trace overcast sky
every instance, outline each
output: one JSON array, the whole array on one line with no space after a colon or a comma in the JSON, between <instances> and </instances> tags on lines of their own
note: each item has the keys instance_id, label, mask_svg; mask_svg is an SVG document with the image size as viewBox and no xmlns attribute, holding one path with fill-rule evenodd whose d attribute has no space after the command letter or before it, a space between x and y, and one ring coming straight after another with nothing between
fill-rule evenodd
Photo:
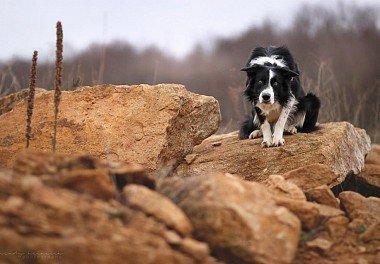
<instances>
[{"instance_id":1,"label":"overcast sky","mask_svg":"<svg viewBox=\"0 0 380 264\"><path fill-rule=\"evenodd\" d=\"M66 54L85 49L91 42L109 42L115 40L126 40L138 47L144 47L154 44L166 51L178 57L186 55L197 42L206 43L216 37L236 35L242 32L250 25L262 23L264 19L270 17L275 21L281 21L281 26L285 26L290 23L293 15L304 2L313 3L321 3L332 8L336 6L336 2L329 0L267 0L263 1L241 0L100 0L85 1L81 0L0 0L0 60L6 60L16 55L31 57L33 50L38 49L41 59L54 59L55 24L58 20L62 21L64 33L65 50ZM379 5L379 0L372 0L350 1L344 1L350 3Z\"/></svg>"}]
</instances>

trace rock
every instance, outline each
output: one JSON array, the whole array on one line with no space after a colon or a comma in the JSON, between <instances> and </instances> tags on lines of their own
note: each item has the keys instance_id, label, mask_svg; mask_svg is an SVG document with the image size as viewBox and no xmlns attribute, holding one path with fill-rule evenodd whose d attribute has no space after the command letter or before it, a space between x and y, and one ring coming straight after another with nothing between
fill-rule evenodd
<instances>
[{"instance_id":1,"label":"rock","mask_svg":"<svg viewBox=\"0 0 380 264\"><path fill-rule=\"evenodd\" d=\"M194 257L199 261L200 261L204 260L206 256L208 256L210 252L209 251L208 245L204 243L200 243L193 239L185 238L183 239L182 239L179 245L180 252L181 251Z\"/></svg>"},{"instance_id":2,"label":"rock","mask_svg":"<svg viewBox=\"0 0 380 264\"><path fill-rule=\"evenodd\" d=\"M293 212L296 213L296 208L300 213L296 215L300 217L304 225L305 215L312 215L311 207L317 206L319 211L324 217L321 223L308 230L303 230L294 263L296 264L311 263L378 263L378 254L380 246L379 227L380 222L378 212L379 205L376 201L380 200L374 197L366 198L357 193L345 191L340 193L341 207L345 209L349 219L344 216L341 211L328 206L307 202L309 206L299 205L306 202L294 200L288 202L292 204ZM304 213L301 214L302 210L297 208L305 208Z\"/></svg>"},{"instance_id":3,"label":"rock","mask_svg":"<svg viewBox=\"0 0 380 264\"><path fill-rule=\"evenodd\" d=\"M143 166L150 171L169 163L176 163L192 150L193 146L200 143L218 129L221 117L218 102L213 97L194 94L186 90L184 86L173 84L122 86L103 85L91 87L86 87L73 91L63 91L59 111L57 143L57 151L68 154L79 153L85 153L96 157L114 161L137 163ZM25 148L25 121L26 101L20 101L12 110L0 116L0 163L2 167L11 167L15 159L16 154ZM36 94L32 125L32 138L29 148L39 150L50 150L53 118L53 91Z\"/></svg>"},{"instance_id":4,"label":"rock","mask_svg":"<svg viewBox=\"0 0 380 264\"><path fill-rule=\"evenodd\" d=\"M129 193L131 189L138 189L143 190L138 194L141 201L149 201L155 197L161 197L153 203L159 207L151 209L146 203L142 207L125 205L113 199L107 201L65 188L59 185L51 186L40 176L29 176L16 171L2 170L0 174L0 247L2 252L17 252L17 254L1 254L0 263L20 263L20 256L27 256L35 262L84 263L120 263L133 261L133 263L215 263L214 259L210 256L207 244L195 240L189 236L189 227L178 222L181 218L169 218L176 212L181 210L159 194L143 186L131 185L125 188ZM164 213L156 213L157 208L167 212L168 218L163 222L160 218ZM53 171L61 170L52 166L45 166ZM40 252L46 253L47 258L41 258Z\"/></svg>"},{"instance_id":5,"label":"rock","mask_svg":"<svg viewBox=\"0 0 380 264\"><path fill-rule=\"evenodd\" d=\"M332 242L322 238L317 238L315 239L307 242L307 246L311 248L316 248L323 251L324 252L326 252L330 250L333 244Z\"/></svg>"},{"instance_id":6,"label":"rock","mask_svg":"<svg viewBox=\"0 0 380 264\"><path fill-rule=\"evenodd\" d=\"M151 175L147 174L143 168L139 165L130 163L124 164L100 161L88 155L77 155L53 154L48 152L24 151L18 155L14 165L14 171L20 174L34 175L37 176L46 184L53 187L58 186L74 190L83 193L87 193L102 199L111 199L117 197L117 190L121 191L124 186L128 184L138 184L147 186L149 188L154 188L155 184L155 180Z\"/></svg>"},{"instance_id":7,"label":"rock","mask_svg":"<svg viewBox=\"0 0 380 264\"><path fill-rule=\"evenodd\" d=\"M197 239L208 243L214 256L228 263L291 263L298 243L300 232L300 224L298 219L286 209L276 205L271 195L263 185L244 181L236 177L222 174L211 174L206 176L193 176L182 178L177 177L166 179L160 182L157 187L160 192L173 200L186 214L192 222L194 229L194 234Z\"/></svg>"},{"instance_id":8,"label":"rock","mask_svg":"<svg viewBox=\"0 0 380 264\"><path fill-rule=\"evenodd\" d=\"M326 219L328 220L325 222L325 226L328 232L330 238L334 241L340 242L345 236L346 235L349 223L349 219L345 216L341 215Z\"/></svg>"},{"instance_id":9,"label":"rock","mask_svg":"<svg viewBox=\"0 0 380 264\"><path fill-rule=\"evenodd\" d=\"M364 232L360 237L364 242L368 242L374 240L380 240L380 219L377 223L373 224L365 231Z\"/></svg>"},{"instance_id":10,"label":"rock","mask_svg":"<svg viewBox=\"0 0 380 264\"><path fill-rule=\"evenodd\" d=\"M371 151L366 158L366 164L375 164L379 165L380 163L380 144L372 144L371 149Z\"/></svg>"},{"instance_id":11,"label":"rock","mask_svg":"<svg viewBox=\"0 0 380 264\"><path fill-rule=\"evenodd\" d=\"M110 175L115 178L116 184L121 191L125 185L130 184L136 184L143 185L151 189L155 189L156 179L152 175L148 174L144 168L140 165L132 163L124 164L111 162L107 163L109 170Z\"/></svg>"},{"instance_id":12,"label":"rock","mask_svg":"<svg viewBox=\"0 0 380 264\"><path fill-rule=\"evenodd\" d=\"M268 187L269 190L276 196L281 197L281 196L298 200L306 200L305 194L302 191L298 186L290 182L285 180L282 176L278 175L270 175L268 179L265 180L261 183Z\"/></svg>"},{"instance_id":13,"label":"rock","mask_svg":"<svg viewBox=\"0 0 380 264\"><path fill-rule=\"evenodd\" d=\"M339 194L339 198L341 203L348 215L351 221L358 219L362 220L364 224L364 229L368 228L369 226L378 222L380 218L380 198L370 197L366 198L359 194L354 192L348 191L344 191Z\"/></svg>"},{"instance_id":14,"label":"rock","mask_svg":"<svg viewBox=\"0 0 380 264\"><path fill-rule=\"evenodd\" d=\"M357 176L358 180L364 183L365 185L365 192L372 196L376 195L378 198L380 195L380 145L378 144L373 144L372 147L371 151L367 157L365 161L365 164L364 171L358 175Z\"/></svg>"},{"instance_id":15,"label":"rock","mask_svg":"<svg viewBox=\"0 0 380 264\"><path fill-rule=\"evenodd\" d=\"M374 192L375 194L376 192L378 197L380 194L380 163L378 164L365 164L365 166L364 171L357 176L359 180L361 180L366 184L370 186L371 188L375 189Z\"/></svg>"},{"instance_id":16,"label":"rock","mask_svg":"<svg viewBox=\"0 0 380 264\"><path fill-rule=\"evenodd\" d=\"M309 134L301 133L294 135L285 136L286 143L284 146L264 149L260 147L261 139L247 140L239 140L237 132L224 135L213 136L205 140L199 145L194 148L192 155L196 155L190 164L184 162L177 169L178 174L192 174L196 173L201 174L208 171L220 171L243 176L248 180L261 182L268 178L269 175L276 174L283 174L289 171L301 168L307 166L314 166L316 169L322 164L326 165L333 173L328 174L324 177L318 173L314 176L318 179L308 178L307 181L315 183L307 186L310 187L315 187L326 184L330 187L337 185L344 180L347 175L352 173L357 174L363 169L365 155L370 151L370 141L369 137L364 130L355 128L350 124L346 122L340 122L336 123L329 123L320 125L318 130ZM213 146L214 142L218 142L218 146ZM307 167L306 172L311 168ZM300 186L304 190L306 189Z\"/></svg>"},{"instance_id":17,"label":"rock","mask_svg":"<svg viewBox=\"0 0 380 264\"><path fill-rule=\"evenodd\" d=\"M309 202L300 200L296 200L287 198L279 197L281 198L276 198L276 203L281 206L283 206L287 208L299 218L301 222L303 227L307 229L312 229L316 227L321 224L324 224L326 221L335 217L342 216L345 214L340 210L327 206Z\"/></svg>"},{"instance_id":18,"label":"rock","mask_svg":"<svg viewBox=\"0 0 380 264\"><path fill-rule=\"evenodd\" d=\"M301 188L305 192L310 191L317 187L325 184L330 187L336 185L339 175L335 174L329 166L321 164L312 164L295 169L287 172L282 175L286 180L296 185Z\"/></svg>"},{"instance_id":19,"label":"rock","mask_svg":"<svg viewBox=\"0 0 380 264\"><path fill-rule=\"evenodd\" d=\"M24 174L38 176L46 184L53 187L58 186L74 190L81 193L87 193L92 195L101 199L111 199L116 197L117 190L107 167L103 166L95 159L89 156L83 155L74 155L70 156L61 154L57 154L53 155L47 152L25 151L18 155L14 165L14 171L20 174Z\"/></svg>"},{"instance_id":20,"label":"rock","mask_svg":"<svg viewBox=\"0 0 380 264\"><path fill-rule=\"evenodd\" d=\"M310 190L306 193L306 197L307 196L309 201L311 201L333 207L339 209L339 202L338 202L330 188L326 185L323 185Z\"/></svg>"},{"instance_id":21,"label":"rock","mask_svg":"<svg viewBox=\"0 0 380 264\"><path fill-rule=\"evenodd\" d=\"M111 199L116 197L116 189L106 169L96 169L94 170L78 170L67 172L62 172L58 177L57 182L63 187L71 189L83 193L87 193L102 199Z\"/></svg>"},{"instance_id":22,"label":"rock","mask_svg":"<svg viewBox=\"0 0 380 264\"><path fill-rule=\"evenodd\" d=\"M189 220L183 212L169 199L154 191L150 190L144 186L131 184L126 186L123 190L123 193L125 201L129 207L136 208L145 213L154 217L176 231L180 234L184 236L188 236L192 233L192 228L191 224Z\"/></svg>"}]
</instances>

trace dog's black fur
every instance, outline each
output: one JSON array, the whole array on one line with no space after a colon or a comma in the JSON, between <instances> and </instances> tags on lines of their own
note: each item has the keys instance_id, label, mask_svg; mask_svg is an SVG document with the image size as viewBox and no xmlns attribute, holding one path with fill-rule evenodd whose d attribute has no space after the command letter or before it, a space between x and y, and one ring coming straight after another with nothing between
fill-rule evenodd
<instances>
[{"instance_id":1,"label":"dog's black fur","mask_svg":"<svg viewBox=\"0 0 380 264\"><path fill-rule=\"evenodd\" d=\"M269 120L268 118L272 109L276 109L277 112L288 107L290 114L286 121L286 128L293 126L300 132L309 132L314 130L317 122L320 105L320 101L314 94L310 93L306 95L301 85L299 77L300 72L297 65L289 51L286 47L270 47L266 48L260 47L254 49L246 65L242 70L247 73L247 77L246 88L244 93L248 100L252 105L252 115L242 124L239 135L240 139L247 139L253 131L260 130L267 119L272 127L276 124L277 120ZM263 98L269 91L271 95L271 102L262 102ZM291 104L291 100L294 100L294 104Z\"/></svg>"}]
</instances>

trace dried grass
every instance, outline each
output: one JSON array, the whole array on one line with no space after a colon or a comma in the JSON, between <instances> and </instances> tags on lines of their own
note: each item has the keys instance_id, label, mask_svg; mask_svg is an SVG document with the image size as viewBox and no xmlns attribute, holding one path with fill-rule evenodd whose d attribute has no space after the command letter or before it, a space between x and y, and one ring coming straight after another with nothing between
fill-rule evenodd
<instances>
[{"instance_id":1,"label":"dried grass","mask_svg":"<svg viewBox=\"0 0 380 264\"><path fill-rule=\"evenodd\" d=\"M61 22L57 22L56 27L56 37L57 35L56 44L56 57L55 78L55 82L54 105L54 123L53 125L54 129L52 141L52 149L54 153L56 149L57 127L57 122L59 111L59 106L61 98L62 77L63 69L63 34Z\"/></svg>"},{"instance_id":2,"label":"dried grass","mask_svg":"<svg viewBox=\"0 0 380 264\"><path fill-rule=\"evenodd\" d=\"M32 127L31 126L32 114L33 116L34 102L35 90L37 74L37 69L38 51L34 51L32 61L32 67L31 65L29 80L30 78L29 89L28 100L27 109L26 130L26 148L29 148L31 136Z\"/></svg>"}]
</instances>

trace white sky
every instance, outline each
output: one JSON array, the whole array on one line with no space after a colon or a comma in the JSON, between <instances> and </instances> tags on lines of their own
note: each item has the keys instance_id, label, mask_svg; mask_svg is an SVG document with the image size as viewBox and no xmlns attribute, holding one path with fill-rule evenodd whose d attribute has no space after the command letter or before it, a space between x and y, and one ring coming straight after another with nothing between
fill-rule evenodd
<instances>
[{"instance_id":1,"label":"white sky","mask_svg":"<svg viewBox=\"0 0 380 264\"><path fill-rule=\"evenodd\" d=\"M0 0L0 60L8 59L15 55L31 57L34 49L39 50L40 59L54 59L55 24L58 20L62 21L64 33L65 51L66 55L86 48L90 43L117 40L125 40L139 47L144 47L154 44L166 51L178 57L186 55L197 42L205 43L219 36L229 36L238 34L245 30L250 25L262 23L264 19L269 17L276 21L280 21L280 26L285 26L291 22L293 15L304 2L317 3L332 7L336 6L336 2L331 0L267 0L263 1L239 0L106 0ZM379 0L370 0L352 1L346 0L347 3L372 4L379 6Z\"/></svg>"}]
</instances>

